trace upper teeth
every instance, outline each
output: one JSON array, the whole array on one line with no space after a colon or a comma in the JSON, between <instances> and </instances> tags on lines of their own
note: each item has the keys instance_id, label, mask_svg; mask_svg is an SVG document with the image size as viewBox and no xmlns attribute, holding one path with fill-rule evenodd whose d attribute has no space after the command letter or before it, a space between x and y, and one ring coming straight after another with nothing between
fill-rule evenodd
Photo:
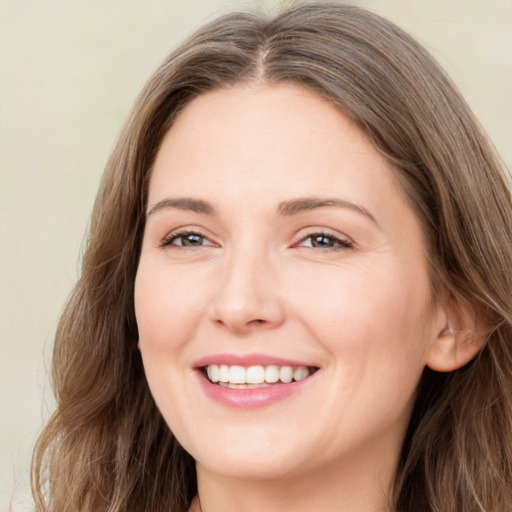
<instances>
[{"instance_id":1,"label":"upper teeth","mask_svg":"<svg viewBox=\"0 0 512 512\"><path fill-rule=\"evenodd\" d=\"M284 383L289 383L294 380L299 381L309 376L311 371L306 367L279 366L275 365L263 366L259 365L247 367L235 365L232 366L220 364L222 365L210 365L206 367L208 379L215 383L219 382L223 383L238 384L251 384L274 383L280 381Z\"/></svg>"}]
</instances>

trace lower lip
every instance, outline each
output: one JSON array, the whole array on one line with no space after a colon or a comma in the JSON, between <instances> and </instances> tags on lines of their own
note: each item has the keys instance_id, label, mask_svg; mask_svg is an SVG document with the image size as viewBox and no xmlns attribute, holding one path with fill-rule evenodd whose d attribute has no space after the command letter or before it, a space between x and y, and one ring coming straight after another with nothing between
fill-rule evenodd
<instances>
[{"instance_id":1,"label":"lower lip","mask_svg":"<svg viewBox=\"0 0 512 512\"><path fill-rule=\"evenodd\" d=\"M285 399L301 390L307 385L317 372L302 380L290 383L275 384L265 387L260 388L244 389L230 388L211 383L203 374L199 369L197 372L200 383L206 395L213 400L225 406L242 409L263 407L271 405Z\"/></svg>"}]
</instances>

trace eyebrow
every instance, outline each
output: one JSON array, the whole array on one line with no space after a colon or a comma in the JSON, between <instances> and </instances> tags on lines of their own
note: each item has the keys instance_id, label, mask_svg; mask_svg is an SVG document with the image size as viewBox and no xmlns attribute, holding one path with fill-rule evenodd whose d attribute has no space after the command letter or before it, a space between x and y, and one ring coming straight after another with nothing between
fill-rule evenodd
<instances>
[{"instance_id":1,"label":"eyebrow","mask_svg":"<svg viewBox=\"0 0 512 512\"><path fill-rule=\"evenodd\" d=\"M171 208L191 211L206 215L215 215L215 210L211 204L203 200L191 198L167 198L160 201L154 205L148 210L147 215L151 215L163 209Z\"/></svg>"},{"instance_id":2,"label":"eyebrow","mask_svg":"<svg viewBox=\"0 0 512 512\"><path fill-rule=\"evenodd\" d=\"M354 203L336 198L322 198L309 197L281 202L278 207L280 215L286 216L295 215L302 212L318 208L327 207L336 207L349 209L366 217L378 226L378 224L375 218L368 210L361 206Z\"/></svg>"},{"instance_id":3,"label":"eyebrow","mask_svg":"<svg viewBox=\"0 0 512 512\"><path fill-rule=\"evenodd\" d=\"M348 201L336 198L323 198L307 197L281 202L278 206L278 211L281 216L292 216L307 211L324 207L334 207L350 209L368 218L378 226L376 219L368 210L361 206ZM199 199L185 197L183 198L165 198L154 205L148 210L147 215L152 215L160 210L170 208L191 211L201 214L211 216L216 215L216 210L209 202Z\"/></svg>"}]
</instances>

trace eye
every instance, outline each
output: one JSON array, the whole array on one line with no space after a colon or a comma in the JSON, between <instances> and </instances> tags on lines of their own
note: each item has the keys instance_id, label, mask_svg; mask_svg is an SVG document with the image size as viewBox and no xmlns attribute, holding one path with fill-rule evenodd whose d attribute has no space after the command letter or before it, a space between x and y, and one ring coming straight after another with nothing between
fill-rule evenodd
<instances>
[{"instance_id":1,"label":"eye","mask_svg":"<svg viewBox=\"0 0 512 512\"><path fill-rule=\"evenodd\" d=\"M169 246L192 247L210 246L214 245L210 240L200 233L191 231L184 231L172 234L168 237L162 242L162 246Z\"/></svg>"},{"instance_id":2,"label":"eye","mask_svg":"<svg viewBox=\"0 0 512 512\"><path fill-rule=\"evenodd\" d=\"M320 232L311 234L301 239L298 244L295 245L298 247L309 247L317 249L336 250L340 250L354 247L353 244L348 240L339 238L329 233Z\"/></svg>"}]
</instances>

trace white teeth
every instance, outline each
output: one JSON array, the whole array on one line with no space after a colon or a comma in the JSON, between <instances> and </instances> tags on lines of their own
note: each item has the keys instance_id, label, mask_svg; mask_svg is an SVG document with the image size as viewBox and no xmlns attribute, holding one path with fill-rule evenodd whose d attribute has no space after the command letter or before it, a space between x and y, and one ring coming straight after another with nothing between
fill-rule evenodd
<instances>
[{"instance_id":1,"label":"white teeth","mask_svg":"<svg viewBox=\"0 0 512 512\"><path fill-rule=\"evenodd\" d=\"M227 365L220 365L219 370L219 381L222 382L229 382L229 366ZM213 366L218 366L216 365L210 365Z\"/></svg>"},{"instance_id":2,"label":"white teeth","mask_svg":"<svg viewBox=\"0 0 512 512\"><path fill-rule=\"evenodd\" d=\"M244 384L246 381L246 371L244 367L234 365L229 368L229 383L234 384Z\"/></svg>"},{"instance_id":3,"label":"white teeth","mask_svg":"<svg viewBox=\"0 0 512 512\"><path fill-rule=\"evenodd\" d=\"M233 365L231 366L222 364L220 365L208 365L206 368L207 377L211 382L235 388L242 387L246 388L260 387L256 385L262 385L261 387L281 381L283 383L289 383L302 380L310 375L310 369L306 367L300 367L269 365L265 367L261 365L250 366L246 368L239 365Z\"/></svg>"},{"instance_id":4,"label":"white teeth","mask_svg":"<svg viewBox=\"0 0 512 512\"><path fill-rule=\"evenodd\" d=\"M270 386L270 384L264 382L259 384L237 384L225 383L219 382L218 384L222 387L226 387L234 389L252 389L266 387Z\"/></svg>"},{"instance_id":5,"label":"white teeth","mask_svg":"<svg viewBox=\"0 0 512 512\"><path fill-rule=\"evenodd\" d=\"M219 366L215 365L209 365L207 369L207 373L208 377L211 381L215 383L219 382L220 378L220 371Z\"/></svg>"},{"instance_id":6,"label":"white teeth","mask_svg":"<svg viewBox=\"0 0 512 512\"><path fill-rule=\"evenodd\" d=\"M299 367L294 370L293 374L293 378L295 381L299 381L309 376L310 373L307 367Z\"/></svg>"},{"instance_id":7,"label":"white teeth","mask_svg":"<svg viewBox=\"0 0 512 512\"><path fill-rule=\"evenodd\" d=\"M263 366L252 366L246 369L246 383L251 384L259 384L265 382L265 370Z\"/></svg>"},{"instance_id":8,"label":"white teeth","mask_svg":"<svg viewBox=\"0 0 512 512\"><path fill-rule=\"evenodd\" d=\"M280 368L279 379L284 383L290 383L293 379L293 374L294 372L292 367L288 366L284 366Z\"/></svg>"},{"instance_id":9,"label":"white teeth","mask_svg":"<svg viewBox=\"0 0 512 512\"><path fill-rule=\"evenodd\" d=\"M279 367L274 365L271 365L266 367L265 372L265 381L269 383L274 383L278 382L279 378Z\"/></svg>"}]
</instances>

